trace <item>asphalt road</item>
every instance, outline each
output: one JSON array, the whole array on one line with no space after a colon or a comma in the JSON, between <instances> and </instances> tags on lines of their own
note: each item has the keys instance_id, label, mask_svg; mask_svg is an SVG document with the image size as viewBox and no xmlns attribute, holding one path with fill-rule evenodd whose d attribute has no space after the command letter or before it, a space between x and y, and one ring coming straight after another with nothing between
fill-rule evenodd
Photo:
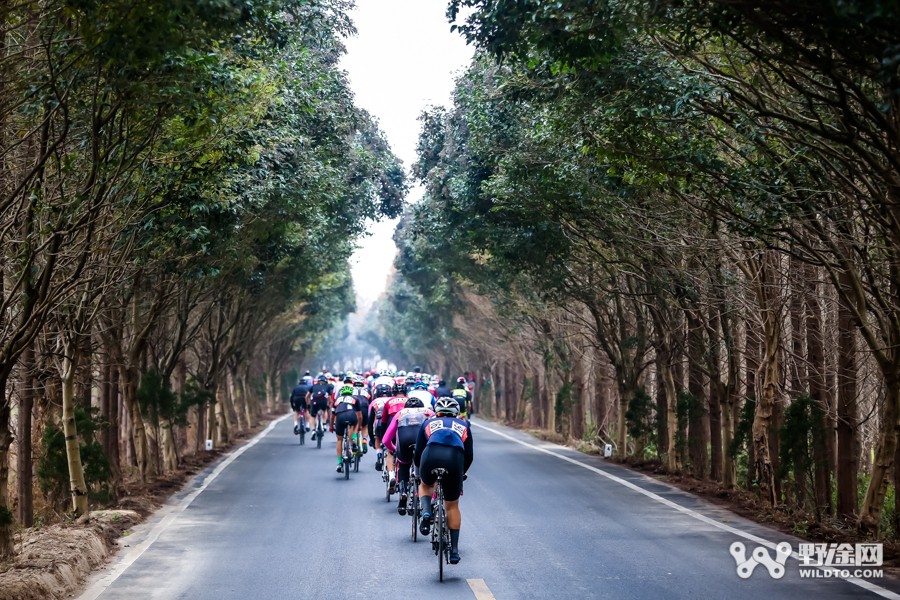
<instances>
[{"instance_id":1,"label":"asphalt road","mask_svg":"<svg viewBox=\"0 0 900 600\"><path fill-rule=\"evenodd\" d=\"M462 502L461 564L445 567L445 582L438 582L437 562L426 541L411 542L409 517L398 516L394 502L387 503L371 451L348 482L335 472L335 442L332 434L319 450L312 444L299 446L287 418L204 472L151 519L122 540L123 547L112 564L92 579L81 599L126 599L147 598L200 600L322 598L487 598L732 599L900 597L900 584L887 578L855 583L837 578L801 578L797 557L786 560L784 577L775 580L761 564L748 579L739 578L730 548L735 541L745 545L747 558L762 543L790 542L796 554L799 542L653 479L494 424L474 420L475 461L469 473Z\"/></svg>"}]
</instances>

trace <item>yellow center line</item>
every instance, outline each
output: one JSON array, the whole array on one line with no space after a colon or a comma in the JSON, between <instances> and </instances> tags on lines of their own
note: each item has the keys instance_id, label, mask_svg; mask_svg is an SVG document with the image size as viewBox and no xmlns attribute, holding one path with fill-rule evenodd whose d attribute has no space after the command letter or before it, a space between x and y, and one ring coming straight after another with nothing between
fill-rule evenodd
<instances>
[{"instance_id":1,"label":"yellow center line","mask_svg":"<svg viewBox=\"0 0 900 600\"><path fill-rule=\"evenodd\" d=\"M467 582L474 595L477 600L495 600L495 598L487 585L483 579L467 579Z\"/></svg>"}]
</instances>

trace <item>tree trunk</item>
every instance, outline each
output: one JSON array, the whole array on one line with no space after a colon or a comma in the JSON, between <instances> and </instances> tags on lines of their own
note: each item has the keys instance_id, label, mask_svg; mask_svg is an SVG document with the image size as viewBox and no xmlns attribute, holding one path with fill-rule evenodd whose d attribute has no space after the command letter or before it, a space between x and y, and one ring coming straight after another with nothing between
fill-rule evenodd
<instances>
[{"instance_id":1,"label":"tree trunk","mask_svg":"<svg viewBox=\"0 0 900 600\"><path fill-rule=\"evenodd\" d=\"M708 476L708 461L709 425L707 410L706 386L704 380L704 375L701 369L704 359L705 350L703 333L703 326L697 312L693 310L686 310L688 326L688 390L693 398L693 405L689 412L688 425L688 447L690 463L690 471L693 476L702 479Z\"/></svg>"},{"instance_id":2,"label":"tree trunk","mask_svg":"<svg viewBox=\"0 0 900 600\"><path fill-rule=\"evenodd\" d=\"M14 553L13 518L13 514L9 507L8 483L9 479L9 449L12 443L12 433L10 427L11 407L6 395L8 376L0 372L0 425L0 562L13 557Z\"/></svg>"},{"instance_id":3,"label":"tree trunk","mask_svg":"<svg viewBox=\"0 0 900 600\"><path fill-rule=\"evenodd\" d=\"M761 340L757 329L754 323L746 320L744 367L746 385L745 402L757 403L758 390L756 386L757 372L761 363ZM748 460L747 479L745 486L748 490L752 490L756 480L756 453L751 431L751 438L748 444Z\"/></svg>"},{"instance_id":4,"label":"tree trunk","mask_svg":"<svg viewBox=\"0 0 900 600\"><path fill-rule=\"evenodd\" d=\"M69 477L73 508L76 515L85 515L88 511L88 500L83 467L80 454L80 448L74 413L76 400L76 386L75 381L79 360L79 350L76 344L72 344L70 350L73 356L63 356L62 361L62 419Z\"/></svg>"},{"instance_id":5,"label":"tree trunk","mask_svg":"<svg viewBox=\"0 0 900 600\"><path fill-rule=\"evenodd\" d=\"M32 440L32 419L34 400L34 380L33 375L35 358L33 344L28 345L22 354L20 362L21 367L19 380L21 385L21 390L19 394L20 402L18 417L18 458L17 462L18 508L19 521L25 527L31 527L33 523L33 463Z\"/></svg>"},{"instance_id":6,"label":"tree trunk","mask_svg":"<svg viewBox=\"0 0 900 600\"><path fill-rule=\"evenodd\" d=\"M779 397L778 387L780 379L779 348L781 340L780 320L776 309L775 270L774 264L777 259L773 251L766 251L760 262L758 288L758 298L762 316L764 351L762 370L762 393L759 394L752 429L752 434L755 453L755 466L761 496L772 506L777 504L774 467L771 453L773 431L772 424L773 413Z\"/></svg>"},{"instance_id":7,"label":"tree trunk","mask_svg":"<svg viewBox=\"0 0 900 600\"><path fill-rule=\"evenodd\" d=\"M836 481L837 485L837 512L841 517L852 518L857 514L858 493L857 489L858 459L857 422L858 417L857 400L857 390L856 333L851 310L841 300L838 310L837 421L836 425L837 449ZM842 275L842 284L850 285L849 278Z\"/></svg>"},{"instance_id":8,"label":"tree trunk","mask_svg":"<svg viewBox=\"0 0 900 600\"><path fill-rule=\"evenodd\" d=\"M216 406L218 403L218 388L214 381L208 389L210 393L210 399L207 405L206 416L206 439L211 440L214 447L218 446L217 436L218 432L216 413L217 411Z\"/></svg>"},{"instance_id":9,"label":"tree trunk","mask_svg":"<svg viewBox=\"0 0 900 600\"><path fill-rule=\"evenodd\" d=\"M147 482L152 480L158 474L154 469L150 456L150 452L145 431L145 424L136 398L137 380L137 375L133 368L125 367L120 368L122 394L126 411L128 415L128 423L134 455L134 459L142 481Z\"/></svg>"},{"instance_id":10,"label":"tree trunk","mask_svg":"<svg viewBox=\"0 0 900 600\"><path fill-rule=\"evenodd\" d=\"M804 268L804 313L808 369L806 371L808 379L807 386L811 400L818 409L819 420L815 425L813 432L814 479L816 515L820 519L822 509L830 516L834 511L831 492L832 486L831 476L834 469L832 457L834 442L834 426L832 420L833 407L826 384L826 368L822 327L821 307L817 290L815 267L807 264Z\"/></svg>"}]
</instances>

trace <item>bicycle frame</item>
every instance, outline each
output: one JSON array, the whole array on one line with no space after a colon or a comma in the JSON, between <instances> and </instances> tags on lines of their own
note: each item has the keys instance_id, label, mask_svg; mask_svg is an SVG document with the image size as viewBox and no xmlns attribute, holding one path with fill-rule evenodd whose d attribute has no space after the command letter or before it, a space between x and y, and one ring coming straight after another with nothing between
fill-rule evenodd
<instances>
[{"instance_id":1,"label":"bicycle frame","mask_svg":"<svg viewBox=\"0 0 900 600\"><path fill-rule=\"evenodd\" d=\"M419 481L418 473L414 461L410 467L410 472L409 483L410 489L407 504L407 509L408 513L412 518L412 541L416 543L417 539L419 518L421 513L418 491Z\"/></svg>"}]
</instances>

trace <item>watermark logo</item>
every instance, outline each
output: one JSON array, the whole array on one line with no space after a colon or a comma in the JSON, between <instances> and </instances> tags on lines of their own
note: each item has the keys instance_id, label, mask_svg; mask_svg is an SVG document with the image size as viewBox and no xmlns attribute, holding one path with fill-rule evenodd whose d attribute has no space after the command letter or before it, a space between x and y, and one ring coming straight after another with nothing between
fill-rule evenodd
<instances>
[{"instance_id":1,"label":"watermark logo","mask_svg":"<svg viewBox=\"0 0 900 600\"><path fill-rule=\"evenodd\" d=\"M862 578L883 577L883 545L879 543L800 543L796 555L800 562L799 574L801 578ZM791 544L784 542L779 543L775 548L775 557L771 556L767 547L763 546L756 547L748 558L745 545L741 542L733 542L728 550L735 560L738 576L744 579L750 578L758 565L763 565L772 579L781 579L785 574L785 564L792 552Z\"/></svg>"},{"instance_id":2,"label":"watermark logo","mask_svg":"<svg viewBox=\"0 0 900 600\"><path fill-rule=\"evenodd\" d=\"M746 579L750 577L758 565L763 565L772 579L781 579L785 573L785 562L791 554L791 545L786 542L779 543L776 547L776 558L772 559L766 547L760 546L754 549L749 559L746 555L746 546L741 542L733 542L730 547L730 552L736 563L738 577Z\"/></svg>"}]
</instances>

